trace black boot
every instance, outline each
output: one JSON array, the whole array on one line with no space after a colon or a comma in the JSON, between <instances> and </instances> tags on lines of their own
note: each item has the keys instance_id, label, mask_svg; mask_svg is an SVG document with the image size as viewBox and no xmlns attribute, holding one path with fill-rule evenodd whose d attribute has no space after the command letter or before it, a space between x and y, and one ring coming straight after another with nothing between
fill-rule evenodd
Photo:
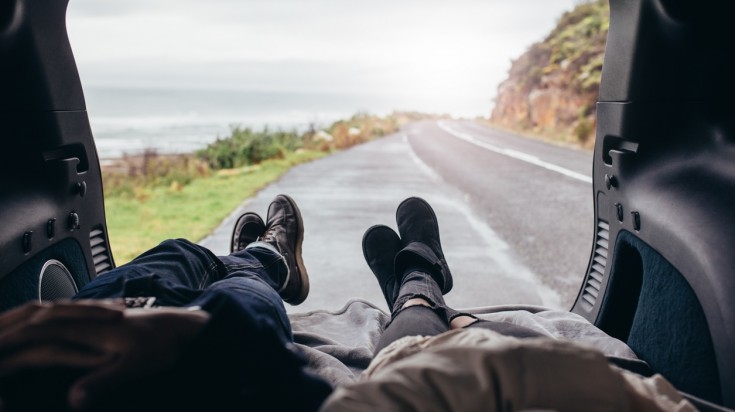
<instances>
[{"instance_id":1,"label":"black boot","mask_svg":"<svg viewBox=\"0 0 735 412\"><path fill-rule=\"evenodd\" d=\"M400 285L397 281L394 271L394 258L402 246L399 236L389 227L382 225L377 225L368 229L363 236L362 247L365 260L377 279L389 308L391 311L398 294Z\"/></svg>"},{"instance_id":2,"label":"black boot","mask_svg":"<svg viewBox=\"0 0 735 412\"><path fill-rule=\"evenodd\" d=\"M438 223L435 213L429 204L421 198L413 197L405 200L397 207L396 218L401 240L404 246L395 256L394 272L400 276L412 269L419 269L431 275L440 287L442 293L446 294L452 289L453 283L452 276L441 248Z\"/></svg>"}]
</instances>

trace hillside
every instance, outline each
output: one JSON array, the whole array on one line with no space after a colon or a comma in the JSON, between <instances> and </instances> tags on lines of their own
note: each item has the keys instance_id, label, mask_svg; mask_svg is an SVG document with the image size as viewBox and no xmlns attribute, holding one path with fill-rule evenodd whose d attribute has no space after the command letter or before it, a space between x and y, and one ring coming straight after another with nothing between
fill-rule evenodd
<instances>
[{"instance_id":1,"label":"hillside","mask_svg":"<svg viewBox=\"0 0 735 412\"><path fill-rule=\"evenodd\" d=\"M555 27L544 40L531 45L527 51L512 62L507 79L499 85L494 109L490 121L499 126L524 132L529 132L590 147L593 141L596 122L595 105L598 93L603 61L606 38L609 26L609 8L607 0L593 0L579 4L573 10L563 14Z\"/></svg>"}]
</instances>

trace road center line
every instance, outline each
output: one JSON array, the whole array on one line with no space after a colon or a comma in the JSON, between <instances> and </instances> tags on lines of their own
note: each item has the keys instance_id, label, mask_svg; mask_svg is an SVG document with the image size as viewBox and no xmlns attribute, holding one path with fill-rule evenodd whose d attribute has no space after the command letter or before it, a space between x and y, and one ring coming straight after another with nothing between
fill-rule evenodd
<instances>
[{"instance_id":1,"label":"road center line","mask_svg":"<svg viewBox=\"0 0 735 412\"><path fill-rule=\"evenodd\" d=\"M591 184L593 178L542 160L535 156L515 150L501 147L493 145L478 139L470 134L457 131L443 121L440 121L436 124L443 130L452 136L487 150L518 160L555 172L580 181Z\"/></svg>"}]
</instances>

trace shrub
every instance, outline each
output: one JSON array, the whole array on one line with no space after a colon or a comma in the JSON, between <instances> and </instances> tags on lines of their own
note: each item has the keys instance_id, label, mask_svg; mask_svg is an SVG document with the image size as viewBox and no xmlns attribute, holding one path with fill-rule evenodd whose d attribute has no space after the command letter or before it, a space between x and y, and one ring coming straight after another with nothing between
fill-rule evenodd
<instances>
[{"instance_id":1,"label":"shrub","mask_svg":"<svg viewBox=\"0 0 735 412\"><path fill-rule=\"evenodd\" d=\"M268 159L283 158L286 153L294 151L304 146L304 139L294 131L287 132L281 131L271 132L266 128L258 132L248 128L233 127L230 135L226 138L217 140L201 150L197 151L197 156L207 162L212 169L225 169L257 164Z\"/></svg>"}]
</instances>

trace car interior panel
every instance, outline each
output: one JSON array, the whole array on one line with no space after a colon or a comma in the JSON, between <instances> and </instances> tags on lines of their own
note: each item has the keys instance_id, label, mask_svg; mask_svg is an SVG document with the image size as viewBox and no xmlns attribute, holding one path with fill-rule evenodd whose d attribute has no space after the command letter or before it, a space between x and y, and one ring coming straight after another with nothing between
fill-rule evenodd
<instances>
[{"instance_id":1,"label":"car interior panel","mask_svg":"<svg viewBox=\"0 0 735 412\"><path fill-rule=\"evenodd\" d=\"M731 212L735 207L735 170L730 159L733 151L732 82L727 79L734 68L735 49L724 29L722 15L726 15L723 3L671 1L612 1L611 19L598 105L598 122L593 171L596 226L593 249L586 278L573 309L611 335L624 341L646 362L684 392L720 404L735 407L735 357L731 349L735 336L735 278L731 275L735 257L730 251L735 243L735 218Z\"/></svg>"},{"instance_id":2,"label":"car interior panel","mask_svg":"<svg viewBox=\"0 0 735 412\"><path fill-rule=\"evenodd\" d=\"M0 138L3 142L5 158L0 164L2 199L0 205L3 229L0 233L0 309L7 309L32 300L68 297L98 274L113 268L113 262L107 240L100 168L87 114L80 80L66 31L66 1L13 1L3 1L0 11L0 73L3 91L0 95Z\"/></svg>"}]
</instances>

